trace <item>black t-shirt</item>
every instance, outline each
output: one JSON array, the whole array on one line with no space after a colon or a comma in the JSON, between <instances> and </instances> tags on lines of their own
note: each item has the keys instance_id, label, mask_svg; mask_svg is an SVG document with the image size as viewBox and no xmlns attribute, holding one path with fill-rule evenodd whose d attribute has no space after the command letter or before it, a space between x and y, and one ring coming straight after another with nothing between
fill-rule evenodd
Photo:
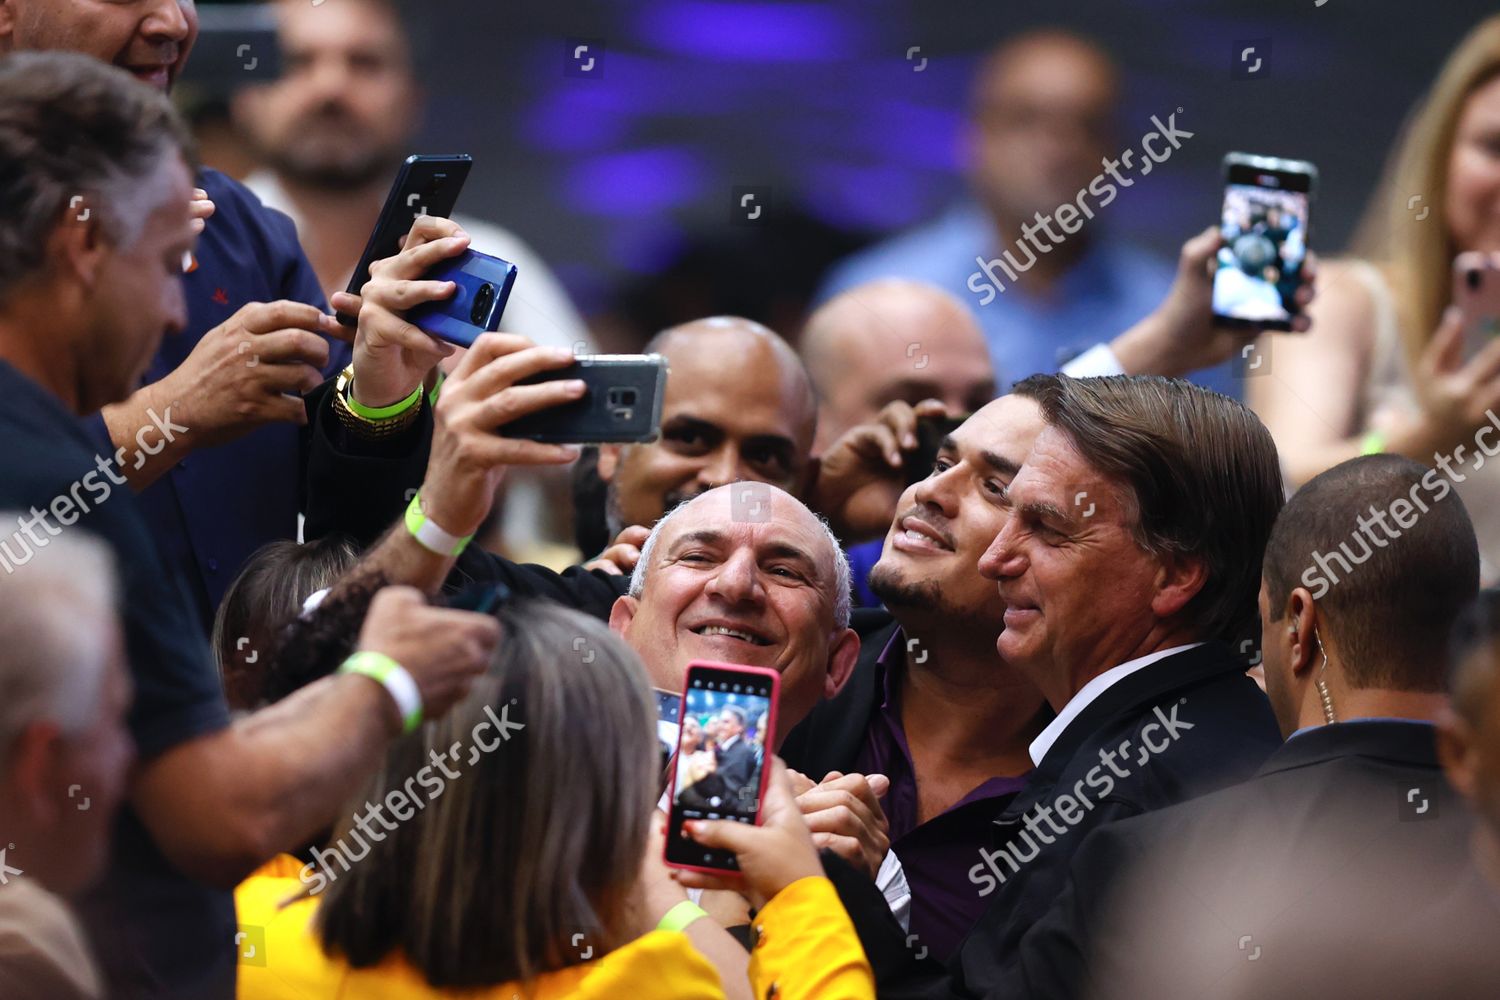
<instances>
[{"instance_id":1,"label":"black t-shirt","mask_svg":"<svg viewBox=\"0 0 1500 1000\"><path fill-rule=\"evenodd\" d=\"M136 462L137 443L114 455L99 455L83 426L56 397L0 361L0 511L17 514L0 521L0 570L22 574L38 550L63 531L88 531L110 544L118 565L125 637L135 695L128 722L142 760L227 725L228 717L217 673L180 585L167 573L120 468ZM235 919L231 893L202 887L174 870L160 854L133 811L126 805L118 821L111 864L102 882L79 906L116 996L232 998ZM161 426L142 429L138 442L147 450L159 446ZM25 847L19 844L11 859L24 859Z\"/></svg>"}]
</instances>

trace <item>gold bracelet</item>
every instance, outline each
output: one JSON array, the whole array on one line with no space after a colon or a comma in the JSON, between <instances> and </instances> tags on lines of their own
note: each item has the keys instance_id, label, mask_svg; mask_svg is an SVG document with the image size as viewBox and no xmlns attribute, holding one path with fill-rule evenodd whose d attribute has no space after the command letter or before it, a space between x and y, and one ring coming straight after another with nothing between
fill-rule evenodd
<instances>
[{"instance_id":1,"label":"gold bracelet","mask_svg":"<svg viewBox=\"0 0 1500 1000\"><path fill-rule=\"evenodd\" d=\"M422 409L424 393L419 389L414 399L399 412L387 417L373 418L356 413L351 407L348 399L353 383L353 366L351 365L340 373L335 383L333 407L338 420L346 431L364 440L381 440L398 435L410 429L417 421Z\"/></svg>"}]
</instances>

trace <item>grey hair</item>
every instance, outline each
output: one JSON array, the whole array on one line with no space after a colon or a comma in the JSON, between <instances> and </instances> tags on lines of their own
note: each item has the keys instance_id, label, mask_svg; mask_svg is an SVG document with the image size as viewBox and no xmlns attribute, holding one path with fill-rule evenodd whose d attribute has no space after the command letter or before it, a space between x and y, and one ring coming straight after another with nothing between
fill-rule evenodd
<instances>
[{"instance_id":1,"label":"grey hair","mask_svg":"<svg viewBox=\"0 0 1500 1000\"><path fill-rule=\"evenodd\" d=\"M76 532L51 538L22 564L10 568L0 579L0 672L0 755L4 754L28 725L49 720L69 737L85 730L98 713L114 630L98 626L116 613L117 591L115 560L108 546L91 535ZM0 523L9 523L15 514L0 512Z\"/></svg>"},{"instance_id":2,"label":"grey hair","mask_svg":"<svg viewBox=\"0 0 1500 1000\"><path fill-rule=\"evenodd\" d=\"M21 283L46 269L49 238L58 224L95 218L112 245L123 248L133 245L150 213L160 207L142 192L174 153L191 162L191 139L165 96L120 70L75 52L21 52L0 58L0 298L9 294Z\"/></svg>"},{"instance_id":3,"label":"grey hair","mask_svg":"<svg viewBox=\"0 0 1500 1000\"><path fill-rule=\"evenodd\" d=\"M841 630L849 626L852 605L851 590L852 572L846 555L838 539L825 519L813 512L790 494L785 495L798 504L817 522L834 554L835 575L834 618L835 627ZM640 556L632 572L628 592L629 596L639 599L643 594L647 573L658 540L667 524L680 512L694 504L706 494L700 495L680 504L656 522L642 548Z\"/></svg>"}]
</instances>

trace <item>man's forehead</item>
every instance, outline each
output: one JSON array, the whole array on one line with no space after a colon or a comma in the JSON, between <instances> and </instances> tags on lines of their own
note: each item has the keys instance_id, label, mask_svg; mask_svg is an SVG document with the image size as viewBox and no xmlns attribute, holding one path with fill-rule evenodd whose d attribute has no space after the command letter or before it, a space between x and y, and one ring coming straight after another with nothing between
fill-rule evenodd
<instances>
[{"instance_id":1,"label":"man's forehead","mask_svg":"<svg viewBox=\"0 0 1500 1000\"><path fill-rule=\"evenodd\" d=\"M976 412L953 432L952 436L961 446L993 451L1019 464L1025 460L1044 427L1039 406L1033 401L1024 397L1008 395L987 404Z\"/></svg>"},{"instance_id":2,"label":"man's forehead","mask_svg":"<svg viewBox=\"0 0 1500 1000\"><path fill-rule=\"evenodd\" d=\"M739 483L711 491L672 517L666 527L662 541L669 547L691 536L696 541L711 541L734 546L753 545L759 547L790 546L821 562L828 546L825 536L808 511L788 495L760 483Z\"/></svg>"}]
</instances>

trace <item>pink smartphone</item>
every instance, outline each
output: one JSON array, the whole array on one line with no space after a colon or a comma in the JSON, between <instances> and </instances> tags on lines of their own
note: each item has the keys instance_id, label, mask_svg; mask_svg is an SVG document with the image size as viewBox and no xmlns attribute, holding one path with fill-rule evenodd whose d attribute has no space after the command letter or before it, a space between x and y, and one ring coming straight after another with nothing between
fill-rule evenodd
<instances>
[{"instance_id":1,"label":"pink smartphone","mask_svg":"<svg viewBox=\"0 0 1500 1000\"><path fill-rule=\"evenodd\" d=\"M682 825L685 820L712 819L758 824L775 741L774 737L780 674L768 668L695 660L688 667L682 699L678 745L673 773L664 858L668 866L725 875L738 875L737 858L730 852L708 848L684 836Z\"/></svg>"},{"instance_id":2,"label":"pink smartphone","mask_svg":"<svg viewBox=\"0 0 1500 1000\"><path fill-rule=\"evenodd\" d=\"M1462 311L1464 319L1464 363L1472 359L1487 345L1500 336L1500 254L1471 251L1459 254L1453 264L1453 303Z\"/></svg>"}]
</instances>

